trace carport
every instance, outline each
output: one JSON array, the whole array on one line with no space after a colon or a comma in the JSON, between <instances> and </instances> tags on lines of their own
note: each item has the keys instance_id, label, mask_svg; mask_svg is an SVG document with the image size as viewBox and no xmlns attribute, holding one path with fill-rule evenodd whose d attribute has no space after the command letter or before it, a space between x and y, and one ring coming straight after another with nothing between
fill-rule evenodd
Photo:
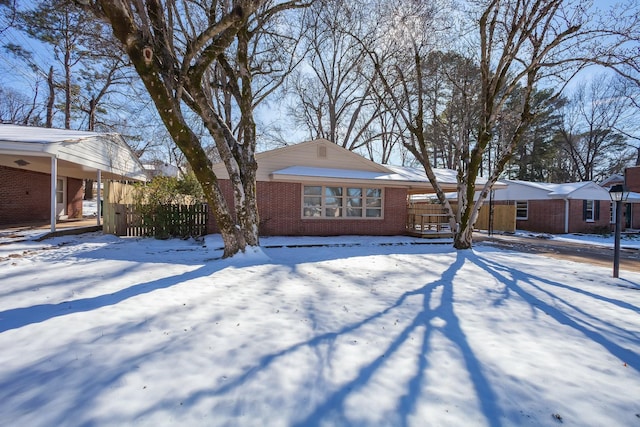
<instances>
[{"instance_id":1,"label":"carport","mask_svg":"<svg viewBox=\"0 0 640 427\"><path fill-rule=\"evenodd\" d=\"M100 225L100 190L102 180L133 181L146 181L144 168L121 135L114 133L101 133L48 128L30 127L14 125L0 125L0 166L7 168L8 174L27 171L50 175L49 205L51 232L55 231L60 193L61 177L68 177L82 180L89 179L98 181L98 206L97 225ZM1 203L8 204L12 200L2 200ZM0 189L7 184L0 181ZM4 191L3 197L11 193ZM20 221L25 218L15 218Z\"/></svg>"}]
</instances>

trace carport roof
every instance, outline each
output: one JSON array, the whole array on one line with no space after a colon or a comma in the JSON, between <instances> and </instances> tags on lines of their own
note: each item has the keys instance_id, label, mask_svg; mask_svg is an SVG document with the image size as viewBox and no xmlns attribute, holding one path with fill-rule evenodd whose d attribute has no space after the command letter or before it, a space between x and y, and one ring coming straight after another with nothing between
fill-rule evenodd
<instances>
[{"instance_id":1,"label":"carport roof","mask_svg":"<svg viewBox=\"0 0 640 427\"><path fill-rule=\"evenodd\" d=\"M144 168L121 135L114 133L102 133L50 128L31 127L14 125L0 125L0 165L26 170L51 174L51 158L58 158L58 175L82 179L94 179L99 169L103 179L130 180L145 181L146 177Z\"/></svg>"}]
</instances>

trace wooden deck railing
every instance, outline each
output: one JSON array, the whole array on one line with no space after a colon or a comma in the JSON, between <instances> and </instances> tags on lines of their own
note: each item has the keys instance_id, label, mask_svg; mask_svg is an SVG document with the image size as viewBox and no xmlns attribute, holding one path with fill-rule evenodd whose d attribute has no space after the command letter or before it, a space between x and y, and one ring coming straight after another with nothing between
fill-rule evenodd
<instances>
[{"instance_id":1,"label":"wooden deck railing","mask_svg":"<svg viewBox=\"0 0 640 427\"><path fill-rule=\"evenodd\" d=\"M421 236L443 237L452 235L452 231L449 222L449 217L445 209L438 205L425 205L418 208L408 208L407 213L407 217L406 228L408 233Z\"/></svg>"}]
</instances>

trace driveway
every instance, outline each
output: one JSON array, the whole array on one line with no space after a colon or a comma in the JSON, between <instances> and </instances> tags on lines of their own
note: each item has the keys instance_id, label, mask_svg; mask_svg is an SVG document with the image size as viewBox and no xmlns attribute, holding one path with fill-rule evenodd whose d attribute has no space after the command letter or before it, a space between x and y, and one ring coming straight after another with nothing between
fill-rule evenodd
<instances>
[{"instance_id":1,"label":"driveway","mask_svg":"<svg viewBox=\"0 0 640 427\"><path fill-rule=\"evenodd\" d=\"M609 266L613 269L613 248L588 244L561 241L541 238L504 235L495 235L489 236L482 234L474 234L474 241L481 244L494 246L499 248L546 255L555 258L598 265L605 267ZM640 251L632 249L621 249L620 256L620 270L626 270L636 272L640 271Z\"/></svg>"}]
</instances>

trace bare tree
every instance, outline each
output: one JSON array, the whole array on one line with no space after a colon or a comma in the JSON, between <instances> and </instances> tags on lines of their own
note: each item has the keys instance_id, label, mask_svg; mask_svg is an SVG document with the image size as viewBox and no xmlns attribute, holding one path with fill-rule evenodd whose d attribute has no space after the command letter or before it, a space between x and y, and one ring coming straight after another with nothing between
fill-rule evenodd
<instances>
[{"instance_id":1,"label":"bare tree","mask_svg":"<svg viewBox=\"0 0 640 427\"><path fill-rule=\"evenodd\" d=\"M64 113L64 128L71 129L72 117L72 104L78 93L77 83L74 78L73 70L82 60L86 53L82 45L82 40L85 35L96 30L92 26L89 30L90 23L80 11L72 0L44 0L35 4L35 8L22 10L18 14L18 20L19 28L30 36L42 42L51 46L55 59L61 65L63 78L61 83L56 82L56 86L61 87L64 93L63 109Z\"/></svg>"},{"instance_id":2,"label":"bare tree","mask_svg":"<svg viewBox=\"0 0 640 427\"><path fill-rule=\"evenodd\" d=\"M0 34L1 34L13 26L15 22L16 12L16 0L0 0Z\"/></svg>"},{"instance_id":3,"label":"bare tree","mask_svg":"<svg viewBox=\"0 0 640 427\"><path fill-rule=\"evenodd\" d=\"M440 167L455 169L459 160L458 155L462 146L469 146L474 139L475 141L480 108L479 101L480 84L479 67L472 59L455 52L434 51L428 54L426 58L420 58L423 80L422 86L425 111L425 118L427 125L425 129L425 141L431 152L431 160L434 167Z\"/></svg>"},{"instance_id":4,"label":"bare tree","mask_svg":"<svg viewBox=\"0 0 640 427\"><path fill-rule=\"evenodd\" d=\"M536 116L532 104L536 86L545 80L555 78L566 82L589 64L597 63L620 69L620 65L614 55L627 55L626 43L636 37L638 20L638 4L631 10L618 8L614 23L598 21L585 7L582 1L545 0L533 2L525 0L495 0L480 3L478 19L480 64L482 86L481 95L482 111L478 134L478 141L469 154L466 172L460 180L463 193L458 195L462 212L454 243L457 249L471 248L473 227L479 211L491 188L498 178ZM518 114L513 132L500 153L477 200L473 201L476 180L481 166L484 153L493 138L492 133L501 112L515 90L520 90L520 105L515 108Z\"/></svg>"},{"instance_id":5,"label":"bare tree","mask_svg":"<svg viewBox=\"0 0 640 427\"><path fill-rule=\"evenodd\" d=\"M37 94L37 84L36 86L36 93L33 99L29 99L24 95L10 88L4 89L0 87L0 123L9 124L35 125L39 124L38 106L36 102Z\"/></svg>"},{"instance_id":6,"label":"bare tree","mask_svg":"<svg viewBox=\"0 0 640 427\"><path fill-rule=\"evenodd\" d=\"M256 95L252 80L261 70L252 69L254 54L251 42L268 25L288 10L308 6L306 1L264 1L252 0L183 2L150 0L84 1L109 21L115 36L120 41L151 97L171 137L184 154L201 186L210 205L224 242L224 256L231 256L249 246L259 245L258 216L255 190L257 165L255 159L256 136L253 112ZM218 178L213 171L200 137L189 122L194 116L198 118L213 140L226 169L233 188L233 201L226 200ZM229 124L231 115L222 115L212 91L211 82L225 83L226 87L224 94L234 98L237 103L237 125L235 131Z\"/></svg>"},{"instance_id":7,"label":"bare tree","mask_svg":"<svg viewBox=\"0 0 640 427\"><path fill-rule=\"evenodd\" d=\"M370 54L376 64L376 69L388 92L393 95L395 107L402 111L401 119L411 133L411 145L404 144L423 165L440 201L449 211L451 227L455 230L454 246L460 250L472 247L472 234L479 210L536 117L537 112L532 105L537 84L554 79L561 82L556 93L561 92L563 85L587 65L595 63L622 68L620 57L630 58L625 41L631 40L637 33L638 5L631 11L621 8L614 25L604 25L588 12L581 1L561 0L493 0L468 2L473 19L472 27L477 36L468 38L470 45L476 45L480 79L479 92L479 114L475 131L471 139L458 138L454 141L458 186L457 211L453 211L439 184L435 178L431 147L425 134L428 126L433 124L433 113L429 117L424 96L425 84L423 63L427 53L433 50L417 28L428 28L429 14L419 13L420 3L408 2L393 9L387 21L393 24L386 37L378 39L396 46L385 58L380 52L386 52L378 47L370 49ZM507 107L511 110L509 132L503 134L499 145L496 139L496 130ZM488 170L486 161L487 151L493 142L497 150ZM483 172L487 172L486 181L476 198L476 180ZM398 40L402 35L405 45L398 46Z\"/></svg>"},{"instance_id":8,"label":"bare tree","mask_svg":"<svg viewBox=\"0 0 640 427\"><path fill-rule=\"evenodd\" d=\"M635 150L630 150L625 136L617 131L630 108L628 91L630 87L625 80L615 76L611 77L601 74L590 81L579 84L563 110L563 123L559 133L563 149L571 163L570 178L584 181L602 179L613 173L621 172L622 165L630 163L635 155Z\"/></svg>"},{"instance_id":9,"label":"bare tree","mask_svg":"<svg viewBox=\"0 0 640 427\"><path fill-rule=\"evenodd\" d=\"M373 92L376 79L369 67L366 51L353 35L361 36L369 30L365 2L359 1L347 2L331 0L315 3L304 37L304 41L307 48L307 61L298 73L292 86L297 100L289 110L296 122L306 128L312 138L324 138L352 151L365 147L380 134L374 130L381 113L380 106ZM368 148L369 156L374 155L374 149Z\"/></svg>"}]
</instances>

